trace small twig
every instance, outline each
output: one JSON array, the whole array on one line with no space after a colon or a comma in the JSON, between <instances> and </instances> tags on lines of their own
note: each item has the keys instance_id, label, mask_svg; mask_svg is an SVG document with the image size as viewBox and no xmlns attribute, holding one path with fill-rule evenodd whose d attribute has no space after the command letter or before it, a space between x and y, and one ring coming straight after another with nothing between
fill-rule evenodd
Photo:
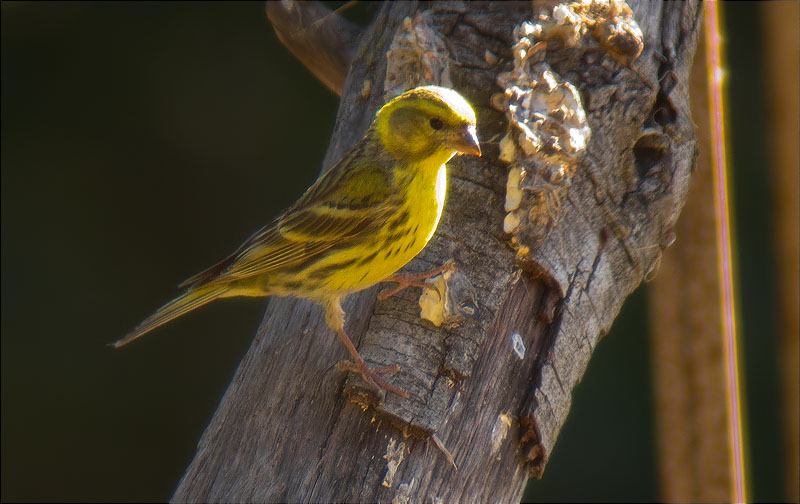
<instances>
[{"instance_id":1,"label":"small twig","mask_svg":"<svg viewBox=\"0 0 800 504\"><path fill-rule=\"evenodd\" d=\"M442 442L438 437L436 433L431 433L430 438L434 445L444 454L448 461L452 464L456 471L458 471L458 466L457 466L451 453L447 449Z\"/></svg>"}]
</instances>

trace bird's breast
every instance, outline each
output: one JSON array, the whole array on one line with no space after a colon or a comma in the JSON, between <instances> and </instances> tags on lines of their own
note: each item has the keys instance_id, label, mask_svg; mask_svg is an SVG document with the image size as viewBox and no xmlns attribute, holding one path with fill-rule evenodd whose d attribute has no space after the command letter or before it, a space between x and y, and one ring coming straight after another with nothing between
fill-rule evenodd
<instances>
[{"instance_id":1,"label":"bird's breast","mask_svg":"<svg viewBox=\"0 0 800 504\"><path fill-rule=\"evenodd\" d=\"M400 240L404 245L392 260L393 272L402 267L420 253L425 246L434 235L442 214L445 202L447 186L447 174L446 167L443 163L438 169L422 171L407 184L403 208L400 213L408 216L406 223L403 227L406 237Z\"/></svg>"},{"instance_id":2,"label":"bird's breast","mask_svg":"<svg viewBox=\"0 0 800 504\"><path fill-rule=\"evenodd\" d=\"M334 264L327 264L334 260L321 262L317 270L329 272L311 276L324 278L322 290L329 292L353 292L381 282L402 268L422 250L434 234L444 207L447 185L446 167L442 164L439 168L417 170L414 175L398 185L400 205L375 234L361 238L336 254Z\"/></svg>"},{"instance_id":3,"label":"bird's breast","mask_svg":"<svg viewBox=\"0 0 800 504\"><path fill-rule=\"evenodd\" d=\"M426 244L432 237L437 227L443 211L445 201L447 186L447 173L445 164L442 164L438 171L434 188L434 200L432 206L435 211L431 228L425 240Z\"/></svg>"}]
</instances>

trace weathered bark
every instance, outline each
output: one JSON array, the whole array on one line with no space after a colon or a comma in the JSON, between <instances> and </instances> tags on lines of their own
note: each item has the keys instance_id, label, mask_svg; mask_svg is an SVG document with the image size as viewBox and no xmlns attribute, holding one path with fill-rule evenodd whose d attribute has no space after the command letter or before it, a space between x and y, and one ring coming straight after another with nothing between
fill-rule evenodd
<instances>
[{"instance_id":1,"label":"weathered bark","mask_svg":"<svg viewBox=\"0 0 800 504\"><path fill-rule=\"evenodd\" d=\"M326 167L359 138L386 97L387 51L404 18L426 10L426 25L445 40L450 75L442 77L476 107L480 137L486 140L482 159L455 159L449 164L450 184L445 212L434 240L406 269L421 272L453 258L478 291L479 317L453 329L437 328L420 319L416 288L376 303L376 287L350 297L346 303L347 330L368 363L403 367L390 381L411 393L410 400L389 395L377 403L358 377L347 378L333 367L347 353L325 324L320 307L295 299L271 299L263 324L199 444L196 455L173 496L174 501L468 501L519 501L528 476L542 473L570 407L571 391L583 374L596 343L607 332L626 297L657 267L661 249L671 242L672 230L684 200L695 151L686 85L699 25L700 7L694 2L630 2L644 36L644 51L632 64L601 47L572 48L550 41L545 60L562 79L577 87L586 109L592 139L557 210L557 222L543 241L531 245L529 253L512 250L503 227L508 166L499 160L499 138L507 132L508 117L490 105L493 94L502 92L496 77L511 68L514 28L540 11L539 3L387 3L365 34L344 86L337 124L326 161Z\"/></svg>"}]
</instances>

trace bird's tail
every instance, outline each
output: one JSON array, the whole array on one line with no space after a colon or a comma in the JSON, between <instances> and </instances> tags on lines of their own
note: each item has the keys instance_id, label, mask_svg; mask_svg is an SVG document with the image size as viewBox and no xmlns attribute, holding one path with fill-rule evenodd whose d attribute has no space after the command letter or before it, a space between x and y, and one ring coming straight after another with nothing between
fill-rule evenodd
<instances>
[{"instance_id":1,"label":"bird's tail","mask_svg":"<svg viewBox=\"0 0 800 504\"><path fill-rule=\"evenodd\" d=\"M155 313L143 321L132 331L122 338L110 344L115 348L123 346L156 328L172 320L206 304L222 296L229 290L227 286L212 284L191 289L158 309Z\"/></svg>"}]
</instances>

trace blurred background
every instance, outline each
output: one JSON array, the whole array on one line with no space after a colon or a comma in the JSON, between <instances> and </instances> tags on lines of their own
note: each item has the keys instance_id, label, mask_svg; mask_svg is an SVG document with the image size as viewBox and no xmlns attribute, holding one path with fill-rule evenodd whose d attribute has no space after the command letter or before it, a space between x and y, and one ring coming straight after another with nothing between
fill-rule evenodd
<instances>
[{"instance_id":1,"label":"blurred background","mask_svg":"<svg viewBox=\"0 0 800 504\"><path fill-rule=\"evenodd\" d=\"M227 255L248 236L295 200L316 178L333 127L338 100L290 55L273 34L261 3L30 3L2 2L2 476L2 501L165 501L171 495L259 323L266 301L257 299L222 300L170 324L121 351L106 347L175 294L178 283ZM752 497L756 501L787 501L779 373L777 268L774 262L767 140L772 130L765 114L761 8L754 3L728 3L723 6L728 35L731 144L739 281L740 320ZM645 286L635 292L594 355L542 480L532 482L526 495L541 501L657 501L659 489ZM347 15L366 23L376 7L358 4Z\"/></svg>"}]
</instances>

